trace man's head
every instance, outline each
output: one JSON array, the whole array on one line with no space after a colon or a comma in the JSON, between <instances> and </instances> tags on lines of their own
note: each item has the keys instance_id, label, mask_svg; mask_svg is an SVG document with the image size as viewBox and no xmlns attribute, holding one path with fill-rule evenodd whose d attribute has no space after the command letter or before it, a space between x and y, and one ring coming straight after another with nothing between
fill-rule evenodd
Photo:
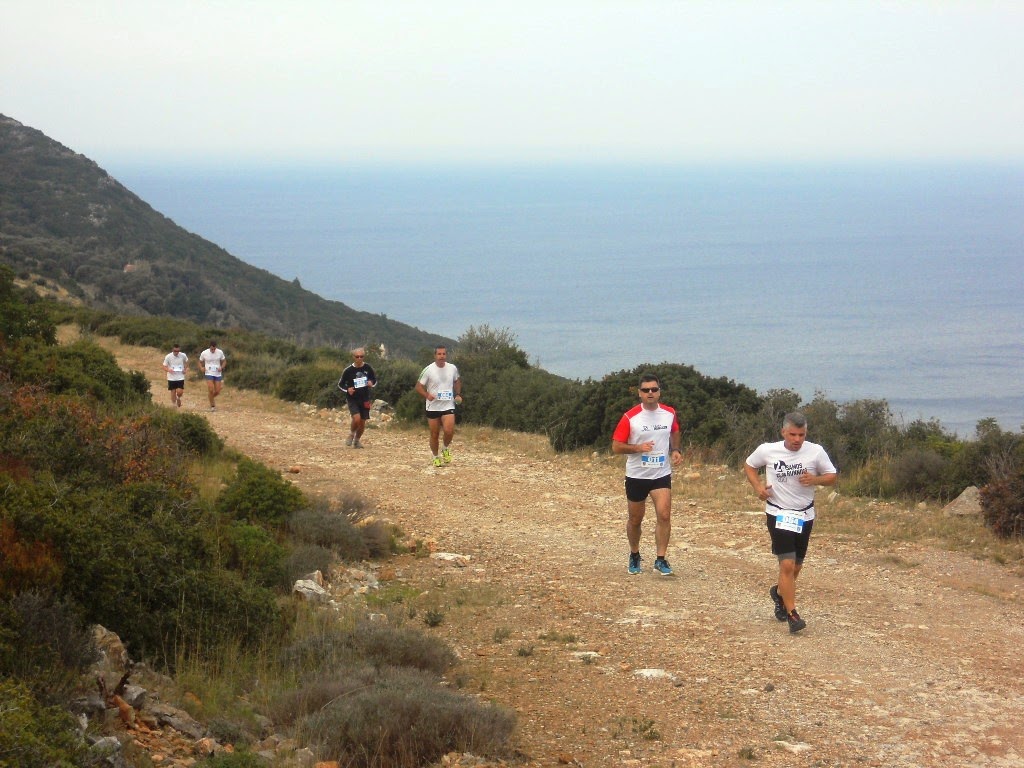
<instances>
[{"instance_id":1,"label":"man's head","mask_svg":"<svg viewBox=\"0 0 1024 768\"><path fill-rule=\"evenodd\" d=\"M641 376L638 389L640 401L646 406L653 406L657 404L660 398L660 381L658 377L651 373L646 373Z\"/></svg>"},{"instance_id":2,"label":"man's head","mask_svg":"<svg viewBox=\"0 0 1024 768\"><path fill-rule=\"evenodd\" d=\"M435 362L438 367L442 367L446 364L447 354L446 346L440 345L435 348Z\"/></svg>"},{"instance_id":3,"label":"man's head","mask_svg":"<svg viewBox=\"0 0 1024 768\"><path fill-rule=\"evenodd\" d=\"M172 353L177 356L180 352L180 344L175 343L172 347Z\"/></svg>"},{"instance_id":4,"label":"man's head","mask_svg":"<svg viewBox=\"0 0 1024 768\"><path fill-rule=\"evenodd\" d=\"M806 418L802 413L794 411L786 414L783 419L783 424L781 433L786 449L792 451L798 451L802 446L806 439L807 431L807 422Z\"/></svg>"},{"instance_id":5,"label":"man's head","mask_svg":"<svg viewBox=\"0 0 1024 768\"><path fill-rule=\"evenodd\" d=\"M209 345L210 350L214 350L217 348L217 344L216 340L210 340Z\"/></svg>"},{"instance_id":6,"label":"man's head","mask_svg":"<svg viewBox=\"0 0 1024 768\"><path fill-rule=\"evenodd\" d=\"M365 359L365 349L361 347L355 349L351 352L354 363L357 367L361 367Z\"/></svg>"}]
</instances>

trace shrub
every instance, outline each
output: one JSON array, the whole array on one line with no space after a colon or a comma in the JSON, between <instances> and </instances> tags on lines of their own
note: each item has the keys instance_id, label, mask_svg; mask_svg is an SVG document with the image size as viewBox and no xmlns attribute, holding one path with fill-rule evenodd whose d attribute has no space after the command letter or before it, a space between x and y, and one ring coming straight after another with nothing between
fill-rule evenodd
<instances>
[{"instance_id":1,"label":"shrub","mask_svg":"<svg viewBox=\"0 0 1024 768\"><path fill-rule=\"evenodd\" d=\"M276 586L284 582L286 548L278 543L268 531L261 527L241 521L233 521L227 530L226 537L228 548L228 567L239 572L244 580L266 587Z\"/></svg>"},{"instance_id":2,"label":"shrub","mask_svg":"<svg viewBox=\"0 0 1024 768\"><path fill-rule=\"evenodd\" d=\"M292 366L281 372L274 386L273 391L276 397L293 402L315 403L320 407L331 407L344 402L344 396L337 388L336 384L344 367L329 367L323 364L309 364L300 366ZM331 398L330 404L322 402L331 390L338 393Z\"/></svg>"},{"instance_id":3,"label":"shrub","mask_svg":"<svg viewBox=\"0 0 1024 768\"><path fill-rule=\"evenodd\" d=\"M918 449L911 449L899 455L892 464L891 474L892 478L892 491L899 494L921 494L931 497L940 497L947 488L947 474L949 461L933 451Z\"/></svg>"},{"instance_id":4,"label":"shrub","mask_svg":"<svg viewBox=\"0 0 1024 768\"><path fill-rule=\"evenodd\" d=\"M1018 538L1024 535L1024 472L1019 471L1014 474L1009 474L994 480L980 489L981 506L986 524L1000 538Z\"/></svg>"},{"instance_id":5,"label":"shrub","mask_svg":"<svg viewBox=\"0 0 1024 768\"><path fill-rule=\"evenodd\" d=\"M336 559L333 551L324 547L313 544L301 544L292 548L286 557L284 565L284 586L289 587L298 579L318 570L325 574Z\"/></svg>"},{"instance_id":6,"label":"shrub","mask_svg":"<svg viewBox=\"0 0 1024 768\"><path fill-rule=\"evenodd\" d=\"M304 507L306 501L301 491L275 471L260 463L243 457L238 464L236 476L219 495L216 502L217 511L231 518L272 525L281 525L293 514Z\"/></svg>"},{"instance_id":7,"label":"shrub","mask_svg":"<svg viewBox=\"0 0 1024 768\"><path fill-rule=\"evenodd\" d=\"M83 618L81 609L65 599L34 591L28 591L15 596L0 606L0 674L20 680L29 686L39 700L49 704L63 703L76 688L83 673L98 657L92 634Z\"/></svg>"},{"instance_id":8,"label":"shrub","mask_svg":"<svg viewBox=\"0 0 1024 768\"><path fill-rule=\"evenodd\" d=\"M412 670L387 670L381 674L374 686L360 688L338 697L320 711L301 720L301 728L318 747L321 754L359 768L378 767L412 768L433 763L450 751L465 752L483 756L498 756L508 752L508 742L515 725L514 715L509 711L436 687L436 682L428 674Z\"/></svg>"},{"instance_id":9,"label":"shrub","mask_svg":"<svg viewBox=\"0 0 1024 768\"><path fill-rule=\"evenodd\" d=\"M346 510L344 500L338 505L332 505L321 499L309 506L293 513L288 523L289 530L299 541L331 549L343 559L350 560L358 560L367 557L368 551L360 531L353 522L351 514Z\"/></svg>"},{"instance_id":10,"label":"shrub","mask_svg":"<svg viewBox=\"0 0 1024 768\"><path fill-rule=\"evenodd\" d=\"M223 441L212 428L208 420L194 413L183 412L177 409L159 409L154 412L152 417L155 425L169 436L170 440L179 445L187 452L196 456L208 456L223 450Z\"/></svg>"},{"instance_id":11,"label":"shrub","mask_svg":"<svg viewBox=\"0 0 1024 768\"><path fill-rule=\"evenodd\" d=\"M96 765L79 734L75 720L69 713L57 707L42 704L34 698L25 686L14 680L0 679L0 765L22 768L45 768Z\"/></svg>"}]
</instances>

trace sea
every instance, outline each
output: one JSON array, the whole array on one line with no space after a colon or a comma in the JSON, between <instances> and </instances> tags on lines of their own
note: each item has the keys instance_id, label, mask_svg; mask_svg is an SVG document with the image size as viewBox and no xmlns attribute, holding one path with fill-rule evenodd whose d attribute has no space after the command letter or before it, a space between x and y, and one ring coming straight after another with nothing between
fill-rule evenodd
<instances>
[{"instance_id":1,"label":"sea","mask_svg":"<svg viewBox=\"0 0 1024 768\"><path fill-rule=\"evenodd\" d=\"M1014 433L1024 426L1024 165L904 164L863 165L579 166L398 167L394 166L108 166L109 173L174 222L242 259L329 298L455 339L472 326L510 330L536 366L581 381L643 364L682 363L759 390L791 389L808 401L819 393L838 402L885 398L897 424L934 419L961 438L972 439L979 420L991 418Z\"/></svg>"}]
</instances>

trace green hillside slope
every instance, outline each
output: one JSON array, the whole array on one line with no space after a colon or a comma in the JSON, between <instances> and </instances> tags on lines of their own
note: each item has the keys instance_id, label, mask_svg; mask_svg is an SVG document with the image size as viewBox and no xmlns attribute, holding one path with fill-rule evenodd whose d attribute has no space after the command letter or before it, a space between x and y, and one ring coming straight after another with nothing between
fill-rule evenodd
<instances>
[{"instance_id":1,"label":"green hillside slope","mask_svg":"<svg viewBox=\"0 0 1024 768\"><path fill-rule=\"evenodd\" d=\"M131 314L167 315L221 328L242 327L311 346L348 346L384 343L394 354L407 355L445 339L378 314L358 311L340 302L331 301L237 259L222 248L182 229L121 185L94 162L13 119L0 114L0 259L23 277L42 278L95 307ZM346 268L343 255L338 268Z\"/></svg>"}]
</instances>

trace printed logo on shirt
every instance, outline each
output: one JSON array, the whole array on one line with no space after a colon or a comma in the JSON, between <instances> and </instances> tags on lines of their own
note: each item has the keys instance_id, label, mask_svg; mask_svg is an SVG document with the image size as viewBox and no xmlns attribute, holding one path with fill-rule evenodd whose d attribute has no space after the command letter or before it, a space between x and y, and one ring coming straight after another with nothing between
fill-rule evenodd
<instances>
[{"instance_id":1,"label":"printed logo on shirt","mask_svg":"<svg viewBox=\"0 0 1024 768\"><path fill-rule=\"evenodd\" d=\"M797 476L804 474L805 470L801 462L790 465L780 459L772 465L775 476L779 482L786 482L788 478Z\"/></svg>"}]
</instances>

